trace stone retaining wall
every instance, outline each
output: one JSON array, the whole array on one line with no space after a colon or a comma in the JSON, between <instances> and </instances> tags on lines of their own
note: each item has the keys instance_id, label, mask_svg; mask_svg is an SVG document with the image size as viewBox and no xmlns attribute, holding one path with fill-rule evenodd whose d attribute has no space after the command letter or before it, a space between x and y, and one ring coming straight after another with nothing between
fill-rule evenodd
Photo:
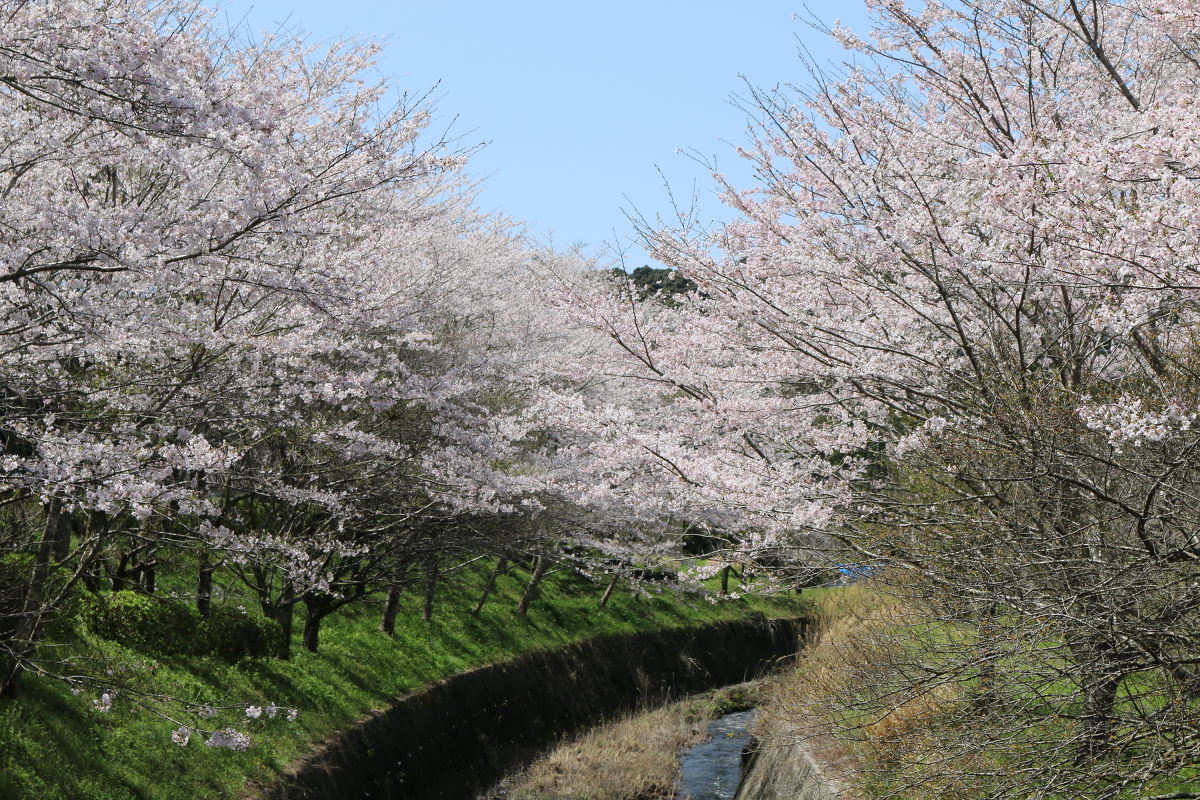
<instances>
[{"instance_id":1,"label":"stone retaining wall","mask_svg":"<svg viewBox=\"0 0 1200 800\"><path fill-rule=\"evenodd\" d=\"M756 750L746 766L735 800L842 800L845 796L839 783L824 773L820 764L801 743L780 738L773 738L756 743Z\"/></svg>"}]
</instances>

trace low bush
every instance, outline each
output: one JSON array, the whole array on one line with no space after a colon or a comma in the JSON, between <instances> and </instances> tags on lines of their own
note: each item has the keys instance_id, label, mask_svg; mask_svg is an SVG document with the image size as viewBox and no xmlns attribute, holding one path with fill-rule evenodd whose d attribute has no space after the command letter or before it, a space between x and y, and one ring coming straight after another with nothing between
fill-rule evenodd
<instances>
[{"instance_id":1,"label":"low bush","mask_svg":"<svg viewBox=\"0 0 1200 800\"><path fill-rule=\"evenodd\" d=\"M146 650L168 655L191 653L195 650L199 638L200 616L193 608L180 602L131 591L118 591L109 593L91 595L82 602L82 615L85 625L93 634L137 650Z\"/></svg>"},{"instance_id":2,"label":"low bush","mask_svg":"<svg viewBox=\"0 0 1200 800\"><path fill-rule=\"evenodd\" d=\"M282 630L276 622L246 612L242 607L212 606L208 617L201 617L195 609L182 602L131 591L89 595L82 603L82 618L87 628L95 635L134 649L165 655L213 655L230 662L247 657L263 658L278 653L282 643Z\"/></svg>"},{"instance_id":3,"label":"low bush","mask_svg":"<svg viewBox=\"0 0 1200 800\"><path fill-rule=\"evenodd\" d=\"M272 620L249 613L239 607L213 606L201 625L201 641L205 651L228 661L234 661L246 657L260 658L272 656L280 651L283 641L283 631L279 624Z\"/></svg>"}]
</instances>

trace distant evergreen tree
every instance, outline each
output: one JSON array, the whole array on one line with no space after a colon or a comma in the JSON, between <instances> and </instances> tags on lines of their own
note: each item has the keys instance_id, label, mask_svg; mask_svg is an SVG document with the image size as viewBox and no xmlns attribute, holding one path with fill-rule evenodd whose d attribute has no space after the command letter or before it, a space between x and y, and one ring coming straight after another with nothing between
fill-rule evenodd
<instances>
[{"instance_id":1,"label":"distant evergreen tree","mask_svg":"<svg viewBox=\"0 0 1200 800\"><path fill-rule=\"evenodd\" d=\"M695 282L681 275L677 271L665 268L651 268L646 264L628 273L618 268L613 268L612 272L615 277L623 281L631 280L638 289L639 299L643 299L658 293L666 297L698 290L698 286Z\"/></svg>"}]
</instances>

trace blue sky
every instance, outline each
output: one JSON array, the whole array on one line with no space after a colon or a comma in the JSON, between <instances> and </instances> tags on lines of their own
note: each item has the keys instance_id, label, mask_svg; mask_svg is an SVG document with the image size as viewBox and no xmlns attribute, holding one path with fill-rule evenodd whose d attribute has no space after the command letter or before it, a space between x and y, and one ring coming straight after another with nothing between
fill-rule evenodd
<instances>
[{"instance_id":1,"label":"blue sky","mask_svg":"<svg viewBox=\"0 0 1200 800\"><path fill-rule=\"evenodd\" d=\"M420 93L437 84L439 122L469 145L488 143L471 161L470 174L483 179L480 206L524 222L529 231L564 247L583 242L593 251L607 243L624 242L632 230L623 212L670 213L664 175L676 196L686 201L697 189L703 218L719 220L728 216L715 197L709 172L676 150L715 156L719 167L742 185L750 184L751 175L732 148L747 141L745 114L729 104L730 93L745 93L746 80L760 88L806 80L796 52L801 42L819 59L841 61L844 51L792 16L806 13L802 3L777 0L710 1L616 0L602 4L535 0L408 1L350 0L233 0L221 4L225 16L257 30L287 26L309 32L313 40L366 35L389 40L379 68L401 88ZM844 4L816 0L807 9L830 24L837 17L857 30L866 28L862 3ZM628 254L630 268L647 260L636 245Z\"/></svg>"}]
</instances>

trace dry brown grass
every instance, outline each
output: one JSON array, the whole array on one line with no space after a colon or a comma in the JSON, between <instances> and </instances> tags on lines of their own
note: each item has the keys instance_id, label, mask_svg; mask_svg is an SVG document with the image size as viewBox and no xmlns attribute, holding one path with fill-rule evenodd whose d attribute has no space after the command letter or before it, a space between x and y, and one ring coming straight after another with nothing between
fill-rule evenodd
<instances>
[{"instance_id":1,"label":"dry brown grass","mask_svg":"<svg viewBox=\"0 0 1200 800\"><path fill-rule=\"evenodd\" d=\"M967 700L962 683L926 672L922 638L947 635L944 630L933 630L916 610L898 598L875 592L870 586L858 585L822 597L818 603L819 635L808 645L795 670L775 681L760 712L759 736L800 739L822 766L824 772L845 787L844 796L872 796L881 774L922 772L922 765L938 761L943 745L944 724L961 713ZM927 681L912 678L929 674ZM895 795L924 797L921 793Z\"/></svg>"},{"instance_id":2,"label":"dry brown grass","mask_svg":"<svg viewBox=\"0 0 1200 800\"><path fill-rule=\"evenodd\" d=\"M702 710L699 714L687 703L677 703L647 713L635 714L610 724L591 730L540 759L505 788L505 796L511 800L627 800L673 797L678 779L680 750L702 740L709 718Z\"/></svg>"},{"instance_id":3,"label":"dry brown grass","mask_svg":"<svg viewBox=\"0 0 1200 800\"><path fill-rule=\"evenodd\" d=\"M679 781L679 751L705 740L707 724L716 716L737 708L737 701L756 690L734 688L671 704L652 711L632 714L612 723L592 729L561 745L537 761L522 773L505 781L493 792L492 797L507 800L666 800L674 797Z\"/></svg>"}]
</instances>

